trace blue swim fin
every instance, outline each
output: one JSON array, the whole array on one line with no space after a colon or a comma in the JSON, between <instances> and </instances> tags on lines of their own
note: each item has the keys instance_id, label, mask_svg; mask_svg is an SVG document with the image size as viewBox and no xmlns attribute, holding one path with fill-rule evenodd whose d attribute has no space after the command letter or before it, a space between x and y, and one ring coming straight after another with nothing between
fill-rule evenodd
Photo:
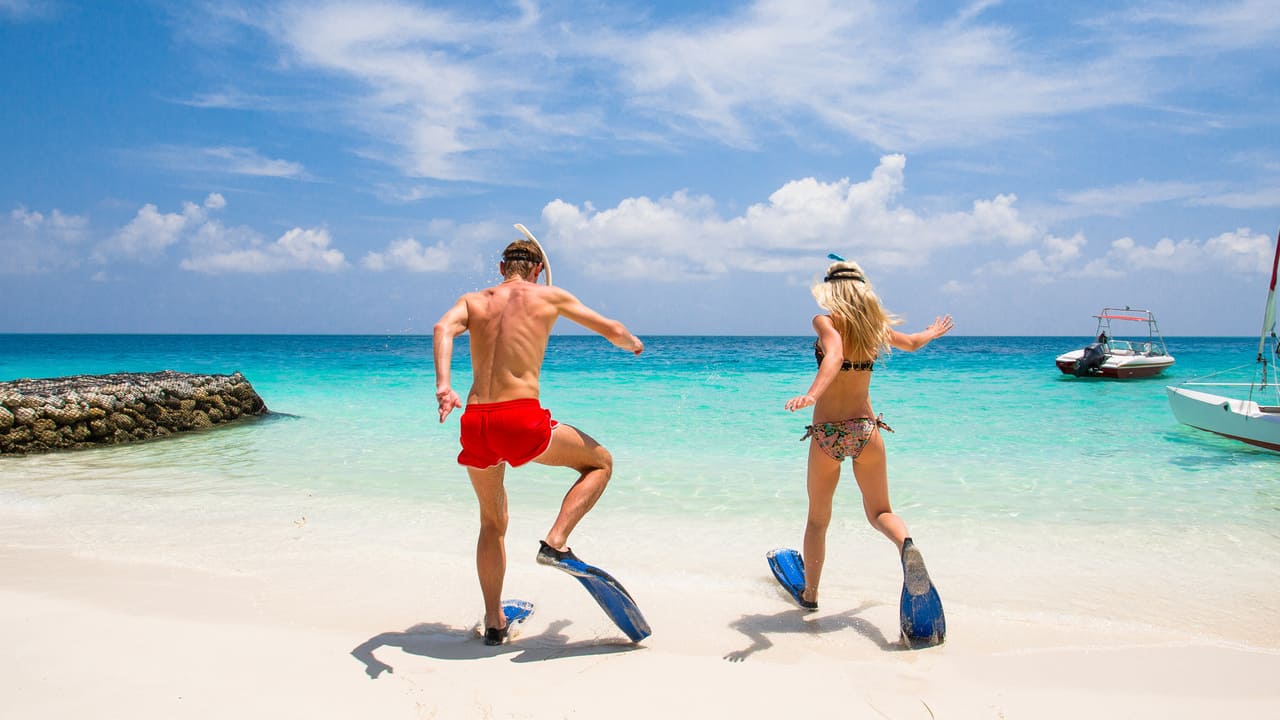
<instances>
[{"instance_id":1,"label":"blue swim fin","mask_svg":"<svg viewBox=\"0 0 1280 720\"><path fill-rule=\"evenodd\" d=\"M483 637L486 645L500 645L519 635L519 628L528 617L533 613L534 607L532 603L522 600L511 599L502 601L501 608L507 624L501 629L484 627L484 621L482 617L476 628L477 633Z\"/></svg>"},{"instance_id":2,"label":"blue swim fin","mask_svg":"<svg viewBox=\"0 0 1280 720\"><path fill-rule=\"evenodd\" d=\"M921 554L908 537L904 543L902 554L904 581L900 603L900 618L902 637L909 647L916 648L934 646L944 642L946 630L945 616L940 598L930 579Z\"/></svg>"},{"instance_id":3,"label":"blue swim fin","mask_svg":"<svg viewBox=\"0 0 1280 720\"><path fill-rule=\"evenodd\" d=\"M537 562L565 571L577 579L610 618L628 637L633 642L638 642L651 635L652 631L632 597L618 581L606 572L579 559L570 550L558 551L543 542L536 558Z\"/></svg>"},{"instance_id":4,"label":"blue swim fin","mask_svg":"<svg viewBox=\"0 0 1280 720\"><path fill-rule=\"evenodd\" d=\"M803 592L805 585L804 563L801 555L798 551L788 548L777 548L767 553L768 564L773 574L780 584L792 597L799 606L806 610L815 610L819 607L816 602L806 601L803 597Z\"/></svg>"}]
</instances>

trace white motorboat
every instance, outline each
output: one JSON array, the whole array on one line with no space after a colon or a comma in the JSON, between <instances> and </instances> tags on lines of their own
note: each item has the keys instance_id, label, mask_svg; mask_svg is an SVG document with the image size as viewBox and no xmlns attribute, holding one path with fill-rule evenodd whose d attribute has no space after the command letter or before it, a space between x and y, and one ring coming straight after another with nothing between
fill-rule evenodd
<instances>
[{"instance_id":1,"label":"white motorboat","mask_svg":"<svg viewBox=\"0 0 1280 720\"><path fill-rule=\"evenodd\" d=\"M1062 373L1079 377L1097 377L1117 379L1143 378L1156 376L1174 364L1174 358L1169 355L1153 314L1149 310L1126 308L1104 308L1097 316L1096 341L1081 349L1071 351L1058 356L1055 361Z\"/></svg>"},{"instance_id":2,"label":"white motorboat","mask_svg":"<svg viewBox=\"0 0 1280 720\"><path fill-rule=\"evenodd\" d=\"M1228 370L1166 388L1171 410L1178 421L1196 428L1263 448L1280 451L1280 387L1275 365L1280 361L1277 348L1275 299L1277 282L1277 270L1280 266L1280 233L1276 248L1252 381L1248 382L1206 382L1210 378L1232 372Z\"/></svg>"}]
</instances>

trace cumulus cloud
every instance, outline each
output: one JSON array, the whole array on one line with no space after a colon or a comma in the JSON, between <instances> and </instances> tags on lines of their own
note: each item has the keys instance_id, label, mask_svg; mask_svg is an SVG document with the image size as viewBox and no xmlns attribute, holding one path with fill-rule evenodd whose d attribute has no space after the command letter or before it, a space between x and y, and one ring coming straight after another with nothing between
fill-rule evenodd
<instances>
[{"instance_id":1,"label":"cumulus cloud","mask_svg":"<svg viewBox=\"0 0 1280 720\"><path fill-rule=\"evenodd\" d=\"M214 193L208 196L202 205L189 202L184 203L181 213L161 213L155 204L146 204L137 213L133 219L106 241L100 244L95 253L95 259L103 261L116 256L145 261L154 261L163 256L165 250L176 243L190 230L207 221L207 210L218 210L225 207L225 200L220 194Z\"/></svg>"},{"instance_id":2,"label":"cumulus cloud","mask_svg":"<svg viewBox=\"0 0 1280 720\"><path fill-rule=\"evenodd\" d=\"M1120 279L1137 274L1148 274L1152 271L1176 275L1218 272L1245 274L1269 272L1274 246L1271 237L1242 228L1203 240L1161 238L1149 244L1143 244L1128 236L1112 241L1101 256L1087 257L1083 251L1088 242L1081 232L1066 238L1049 234L1043 238L1040 247L1026 251L1011 260L989 262L974 270L974 276L1018 277L1039 283L1084 277Z\"/></svg>"},{"instance_id":3,"label":"cumulus cloud","mask_svg":"<svg viewBox=\"0 0 1280 720\"><path fill-rule=\"evenodd\" d=\"M212 274L233 272L266 273L293 270L338 271L348 266L344 254L331 246L331 238L326 229L304 229L295 227L273 242L267 243L256 237L248 237L248 247L196 254L180 262L183 269ZM228 244L228 237L205 238L210 243Z\"/></svg>"},{"instance_id":4,"label":"cumulus cloud","mask_svg":"<svg viewBox=\"0 0 1280 720\"><path fill-rule=\"evenodd\" d=\"M88 234L89 224L85 217L66 214L55 208L47 214L18 207L0 220L0 274L19 274L38 273L74 267L79 264L80 249Z\"/></svg>"},{"instance_id":5,"label":"cumulus cloud","mask_svg":"<svg viewBox=\"0 0 1280 720\"><path fill-rule=\"evenodd\" d=\"M406 270L413 272L441 272L458 269L463 264L472 269L484 264L480 258L491 252L496 261L496 251L504 233L515 234L498 223L489 222L458 224L444 220L436 220L427 227L426 234L435 240L428 244L411 237L391 241L384 250L368 252L361 261L362 267L373 271Z\"/></svg>"},{"instance_id":6,"label":"cumulus cloud","mask_svg":"<svg viewBox=\"0 0 1280 720\"><path fill-rule=\"evenodd\" d=\"M426 247L413 238L406 238L391 242L384 252L369 252L362 261L362 265L368 269L380 271L395 267L401 268L416 272L444 271L449 267L450 253L440 245Z\"/></svg>"},{"instance_id":7,"label":"cumulus cloud","mask_svg":"<svg viewBox=\"0 0 1280 720\"><path fill-rule=\"evenodd\" d=\"M181 268L204 273L229 273L234 272L267 273L289 270L336 271L348 266L344 253L331 246L332 240L327 230L295 227L274 241L268 241L259 232L247 227L227 227L211 215L228 207L225 197L218 193L210 193L201 204L185 202L180 213L163 213L153 204L144 205L131 221L98 246L94 254L95 259L103 263L120 260L155 262L167 256L173 246L182 248L187 256L178 263Z\"/></svg>"},{"instance_id":8,"label":"cumulus cloud","mask_svg":"<svg viewBox=\"0 0 1280 720\"><path fill-rule=\"evenodd\" d=\"M1125 270L1157 270L1174 273L1199 273L1211 268L1242 274L1270 272L1273 247L1272 237L1254 232L1247 228L1240 228L1233 232L1224 233L1203 241L1188 239L1178 241L1165 237L1149 245L1141 244L1129 237L1123 237L1112 242L1106 257L1092 262L1087 269L1100 270L1107 267Z\"/></svg>"},{"instance_id":9,"label":"cumulus cloud","mask_svg":"<svg viewBox=\"0 0 1280 720\"><path fill-rule=\"evenodd\" d=\"M981 275L1014 276L1027 278L1035 282L1048 282L1061 276L1074 274L1077 261L1081 258L1083 248L1087 242L1083 234L1077 233L1071 237L1065 238L1049 234L1043 237L1040 247L1028 250L1011 261L997 261L986 264L976 272Z\"/></svg>"},{"instance_id":10,"label":"cumulus cloud","mask_svg":"<svg viewBox=\"0 0 1280 720\"><path fill-rule=\"evenodd\" d=\"M919 267L926 263L934 250L984 243L1024 245L1039 233L1019 216L1014 195L1004 195L974 202L968 210L926 215L898 203L905 189L905 156L884 156L867 181L853 182L847 178L829 183L810 178L788 182L767 198L734 217L722 217L713 198L680 192L656 200L645 197L623 199L615 208L599 210L589 203L578 206L558 199L544 206L542 217L550 238L558 245L580 251L593 270L624 276L672 279L715 276L737 269L764 272L785 272L812 269L814 257L834 251L877 267Z\"/></svg>"}]
</instances>

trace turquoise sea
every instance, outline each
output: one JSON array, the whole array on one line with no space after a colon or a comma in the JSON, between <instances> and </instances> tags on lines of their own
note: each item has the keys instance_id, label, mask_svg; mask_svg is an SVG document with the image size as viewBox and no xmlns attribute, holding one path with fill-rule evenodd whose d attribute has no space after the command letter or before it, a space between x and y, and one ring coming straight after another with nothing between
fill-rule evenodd
<instances>
[{"instance_id":1,"label":"turquoise sea","mask_svg":"<svg viewBox=\"0 0 1280 720\"><path fill-rule=\"evenodd\" d=\"M945 337L914 354L898 351L876 367L871 400L896 432L887 436L893 503L949 582L949 600L1015 609L1017 596L1043 605L1065 588L1098 585L1074 609L1087 615L1128 616L1106 599L1137 574L1162 593L1165 618L1199 618L1199 631L1247 641L1249 632L1232 630L1251 604L1274 608L1280 540L1280 455L1211 436L1177 424L1165 400L1164 385L1250 362L1257 340L1246 338L1166 338L1177 364L1161 378L1123 382L1066 378L1054 366L1054 356L1088 343L1088 337ZM54 542L46 528L57 525L78 551L198 565L226 555L215 548L190 549L192 527L206 542L270 544L321 518L345 529L331 538L335 548L372 543L405 548L427 527L474 516L474 501L464 471L456 465L458 412L440 426L435 413L431 338L405 336L0 335L0 380L127 371L243 372L275 414L261 421L150 443L38 456L0 458L0 540L17 546ZM578 535L595 544L633 542L630 551L649 556L673 541L704 549L709 561L742 555L753 573L765 549L798 542L805 512L803 415L785 412L784 400L807 389L815 368L809 337L646 337L646 353L634 358L595 336L556 335L549 346L543 377L543 402L558 420L575 425L606 445L616 457L615 479ZM564 471L531 466L508 472L513 516L548 523L570 479ZM883 555L882 574L892 573L890 553L861 517L855 485L841 486L833 535ZM470 368L463 340L455 353L455 389L465 396ZM662 561L637 558L628 577L662 572ZM1016 588L993 589L992 573L1022 577ZM1224 615L1220 604L1229 597L1245 604ZM1263 642L1280 643L1280 631L1267 629ZM469 537L455 548L463 558L471 550Z\"/></svg>"}]
</instances>

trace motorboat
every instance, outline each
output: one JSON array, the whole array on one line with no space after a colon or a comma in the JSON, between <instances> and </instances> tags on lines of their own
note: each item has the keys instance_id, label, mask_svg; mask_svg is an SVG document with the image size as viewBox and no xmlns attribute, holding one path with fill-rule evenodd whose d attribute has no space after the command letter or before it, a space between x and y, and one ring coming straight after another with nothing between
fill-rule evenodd
<instances>
[{"instance_id":1,"label":"motorboat","mask_svg":"<svg viewBox=\"0 0 1280 720\"><path fill-rule=\"evenodd\" d=\"M1168 352L1152 311L1127 307L1121 308L1105 308L1095 317L1097 324L1094 341L1082 349L1070 351L1058 356L1055 362L1062 373L1079 377L1096 377L1116 379L1146 378L1158 375L1174 364L1174 358Z\"/></svg>"},{"instance_id":2,"label":"motorboat","mask_svg":"<svg viewBox=\"0 0 1280 720\"><path fill-rule=\"evenodd\" d=\"M1253 375L1250 382L1208 382L1212 377L1228 375L1235 368L1166 388L1171 410L1178 421L1192 427L1263 448L1280 451L1280 381L1275 367L1280 360L1275 329L1276 319L1275 299L1277 282L1277 271L1280 266L1280 233L1277 244L1256 358L1253 364Z\"/></svg>"}]
</instances>

